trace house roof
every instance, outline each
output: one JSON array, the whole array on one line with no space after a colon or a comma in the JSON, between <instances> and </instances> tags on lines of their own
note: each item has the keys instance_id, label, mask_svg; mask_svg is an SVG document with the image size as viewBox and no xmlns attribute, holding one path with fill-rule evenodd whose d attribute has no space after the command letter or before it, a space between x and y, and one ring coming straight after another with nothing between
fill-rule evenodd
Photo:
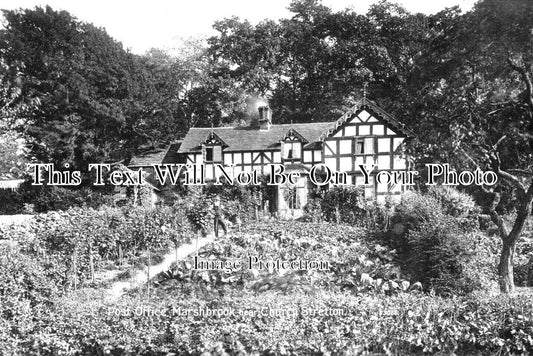
<instances>
[{"instance_id":1,"label":"house roof","mask_svg":"<svg viewBox=\"0 0 533 356\"><path fill-rule=\"evenodd\" d=\"M228 146L225 151L263 151L277 148L279 143L285 136L289 130L293 129L307 141L306 147L310 147L325 139L360 111L364 109L368 111L376 117L382 120L398 133L407 137L413 137L414 134L373 102L365 98L360 100L349 110L336 121L328 122L306 123L273 125L267 130L261 130L251 127L229 127L207 128L191 128L184 139L177 153L196 152L200 152L202 143L213 133L221 139Z\"/></svg>"},{"instance_id":2,"label":"house roof","mask_svg":"<svg viewBox=\"0 0 533 356\"><path fill-rule=\"evenodd\" d=\"M398 121L372 101L366 98L362 98L350 109L346 112L336 121L334 126L329 130L325 132L320 136L319 141L322 141L351 119L355 115L364 110L368 112L373 116L383 121L397 133L408 138L415 137L414 133L403 124Z\"/></svg>"},{"instance_id":3,"label":"house roof","mask_svg":"<svg viewBox=\"0 0 533 356\"><path fill-rule=\"evenodd\" d=\"M185 163L186 161L186 156L183 155L178 153L179 149L182 144L182 140L175 142L170 144L166 154L163 159L162 163L164 164L169 163Z\"/></svg>"},{"instance_id":4,"label":"house roof","mask_svg":"<svg viewBox=\"0 0 533 356\"><path fill-rule=\"evenodd\" d=\"M179 147L180 149L181 141L179 141L170 144L166 150L161 149L145 152L133 157L129 163L127 167L150 167L154 165L158 165L168 163L180 163L178 152Z\"/></svg>"},{"instance_id":5,"label":"house roof","mask_svg":"<svg viewBox=\"0 0 533 356\"><path fill-rule=\"evenodd\" d=\"M229 127L207 128L191 128L184 139L178 153L196 151L200 151L202 142L203 143L212 131L223 141L228 145L227 151L262 151L276 148L279 142L292 127L295 130L309 142L315 142L324 132L333 127L334 122L322 122L320 123L286 124L280 125L271 125L268 130L260 130L256 128L246 127Z\"/></svg>"},{"instance_id":6,"label":"house roof","mask_svg":"<svg viewBox=\"0 0 533 356\"><path fill-rule=\"evenodd\" d=\"M129 163L127 167L143 167L150 166L158 164L161 164L167 152L166 150L159 150L153 151L143 153L133 157Z\"/></svg>"},{"instance_id":7,"label":"house roof","mask_svg":"<svg viewBox=\"0 0 533 356\"><path fill-rule=\"evenodd\" d=\"M151 174L146 174L145 176L144 174L144 179L147 185L153 189L158 191L161 189L160 188L157 183L151 176ZM114 163L111 167L112 172L113 171L131 171L133 170L129 167L121 163Z\"/></svg>"}]
</instances>

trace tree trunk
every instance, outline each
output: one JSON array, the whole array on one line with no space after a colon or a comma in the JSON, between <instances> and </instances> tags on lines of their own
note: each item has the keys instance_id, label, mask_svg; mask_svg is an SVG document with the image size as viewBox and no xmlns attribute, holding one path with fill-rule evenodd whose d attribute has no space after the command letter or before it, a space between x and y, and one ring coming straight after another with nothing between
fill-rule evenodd
<instances>
[{"instance_id":1,"label":"tree trunk","mask_svg":"<svg viewBox=\"0 0 533 356\"><path fill-rule=\"evenodd\" d=\"M511 242L504 241L503 244L500 257L500 261L498 266L498 270L500 291L503 293L512 293L515 289L514 280L513 265L515 249L516 244Z\"/></svg>"},{"instance_id":2,"label":"tree trunk","mask_svg":"<svg viewBox=\"0 0 533 356\"><path fill-rule=\"evenodd\" d=\"M500 257L500 261L498 265L498 272L500 291L503 293L512 293L515 289L513 268L514 256L516 245L524 229L528 217L531 211L533 203L533 184L531 184L524 196L521 200L517 210L517 214L510 233L503 218L497 213L496 208L500 201L500 193L495 193L493 201L489 209L492 221L498 226L501 238L503 243Z\"/></svg>"}]
</instances>

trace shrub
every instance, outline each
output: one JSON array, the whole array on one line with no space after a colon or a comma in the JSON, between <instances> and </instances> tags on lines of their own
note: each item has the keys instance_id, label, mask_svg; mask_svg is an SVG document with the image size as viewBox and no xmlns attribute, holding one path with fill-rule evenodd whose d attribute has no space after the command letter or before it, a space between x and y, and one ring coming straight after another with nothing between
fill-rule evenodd
<instances>
[{"instance_id":1,"label":"shrub","mask_svg":"<svg viewBox=\"0 0 533 356\"><path fill-rule=\"evenodd\" d=\"M87 207L97 208L103 205L114 205L112 196L109 195L102 191L98 191L88 188L68 188L53 186L44 186L39 188L34 187L37 191L29 191L25 194L31 198L31 202L34 206L35 212L44 212L60 210L66 210L73 207L89 206Z\"/></svg>"},{"instance_id":2,"label":"shrub","mask_svg":"<svg viewBox=\"0 0 533 356\"><path fill-rule=\"evenodd\" d=\"M433 288L440 295L466 294L478 289L487 288L487 276L490 276L489 265L494 266L494 261L483 259L475 259L476 254L484 252L480 247L476 234L462 231L458 221L449 215L444 215L436 221L425 221L408 234L409 243L408 268L411 274L427 288Z\"/></svg>"},{"instance_id":3,"label":"shrub","mask_svg":"<svg viewBox=\"0 0 533 356\"><path fill-rule=\"evenodd\" d=\"M467 194L449 186L440 186L431 186L428 191L428 195L434 197L441 205L444 213L456 217L466 217L472 214L479 213L479 208L475 203L473 198Z\"/></svg>"},{"instance_id":4,"label":"shrub","mask_svg":"<svg viewBox=\"0 0 533 356\"><path fill-rule=\"evenodd\" d=\"M355 224L363 218L365 213L364 206L364 199L363 192L360 188L354 187L347 187L340 186L327 190L322 196L321 203L321 207L324 218L327 221L339 223Z\"/></svg>"},{"instance_id":5,"label":"shrub","mask_svg":"<svg viewBox=\"0 0 533 356\"><path fill-rule=\"evenodd\" d=\"M308 202L304 207L304 215L302 218L303 221L317 223L323 221L323 215L321 205L321 199L317 198L313 198L308 200Z\"/></svg>"},{"instance_id":6,"label":"shrub","mask_svg":"<svg viewBox=\"0 0 533 356\"><path fill-rule=\"evenodd\" d=\"M36 305L48 302L56 295L58 291L53 279L47 274L40 261L31 256L26 255L16 246L9 246L2 244L0 248L0 298L4 307L7 299L15 298L21 301L28 301L32 307ZM3 311L3 317L10 311L5 309Z\"/></svg>"},{"instance_id":7,"label":"shrub","mask_svg":"<svg viewBox=\"0 0 533 356\"><path fill-rule=\"evenodd\" d=\"M401 201L395 208L388 225L388 230L381 234L379 234L381 239L389 246L398 250L401 255L408 254L410 250L408 238L408 233L424 223L436 221L442 216L441 207L438 201L431 197L423 195L419 193L412 192L404 194Z\"/></svg>"},{"instance_id":8,"label":"shrub","mask_svg":"<svg viewBox=\"0 0 533 356\"><path fill-rule=\"evenodd\" d=\"M212 211L211 211L213 203L212 199L203 194L194 198L192 204L188 208L186 213L193 230L200 233L205 237L211 228L213 223L212 220Z\"/></svg>"},{"instance_id":9,"label":"shrub","mask_svg":"<svg viewBox=\"0 0 533 356\"><path fill-rule=\"evenodd\" d=\"M67 210L36 215L29 224L0 227L0 234L19 244L25 253L47 261L43 266L53 274L57 284L67 286L74 283L88 281L99 262L111 260L122 263L125 257L134 263L144 251L158 249L173 245L177 246L189 241L191 232L182 203L173 207L162 207L151 209L135 206L126 206L122 208L104 208L97 210L90 208L71 208Z\"/></svg>"},{"instance_id":10,"label":"shrub","mask_svg":"<svg viewBox=\"0 0 533 356\"><path fill-rule=\"evenodd\" d=\"M390 220L389 228L383 234L378 234L387 245L398 250L403 271L409 274L413 279L422 281L426 290L433 289L438 293L448 295L455 293L461 294L468 293L478 288L491 288L494 277L493 268L496 258L495 242L477 230L477 218L471 218L478 210L469 197L450 188L434 189L429 193L425 194L413 192L404 196L400 204L396 206Z\"/></svg>"},{"instance_id":11,"label":"shrub","mask_svg":"<svg viewBox=\"0 0 533 356\"><path fill-rule=\"evenodd\" d=\"M8 215L19 214L23 212L24 208L24 198L22 193L18 191L13 191L9 189L0 189L0 200L3 204L0 204L0 214L4 214Z\"/></svg>"},{"instance_id":12,"label":"shrub","mask_svg":"<svg viewBox=\"0 0 533 356\"><path fill-rule=\"evenodd\" d=\"M229 184L214 185L214 184L207 185L203 194L207 197L218 195L221 199L223 203L223 212L227 219L234 221L238 218L244 222L259 219L259 212L264 208L264 202L268 200L268 189L266 189L266 177L260 177L260 181L262 181L262 185L258 186L229 185Z\"/></svg>"},{"instance_id":13,"label":"shrub","mask_svg":"<svg viewBox=\"0 0 533 356\"><path fill-rule=\"evenodd\" d=\"M481 209L476 204L473 198L468 194L460 191L455 188L448 186L431 186L428 191L428 195L433 197L440 203L443 213L455 217L466 229L470 228L475 229L479 228Z\"/></svg>"},{"instance_id":14,"label":"shrub","mask_svg":"<svg viewBox=\"0 0 533 356\"><path fill-rule=\"evenodd\" d=\"M521 286L533 286L533 232L529 224L524 231L524 236L517 242L515 258L514 275L515 284Z\"/></svg>"},{"instance_id":15,"label":"shrub","mask_svg":"<svg viewBox=\"0 0 533 356\"><path fill-rule=\"evenodd\" d=\"M5 355L27 354L21 347L27 339L32 337L32 334L41 321L39 318L44 310L52 305L52 301L58 294L58 290L53 279L38 260L21 252L17 245L9 246L2 244L0 250L0 348Z\"/></svg>"}]
</instances>

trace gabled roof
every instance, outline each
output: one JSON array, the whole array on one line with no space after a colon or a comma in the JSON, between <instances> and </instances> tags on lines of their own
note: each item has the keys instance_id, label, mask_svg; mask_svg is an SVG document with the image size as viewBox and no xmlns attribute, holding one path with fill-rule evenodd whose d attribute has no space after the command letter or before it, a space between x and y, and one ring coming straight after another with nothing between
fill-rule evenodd
<instances>
[{"instance_id":1,"label":"gabled roof","mask_svg":"<svg viewBox=\"0 0 533 356\"><path fill-rule=\"evenodd\" d=\"M375 117L383 121L391 127L395 132L408 138L415 136L414 133L403 124L399 122L372 101L366 98L362 98L335 122L334 126L329 130L321 135L319 139L321 141L337 131L337 129L341 127L354 116L363 110L367 111Z\"/></svg>"},{"instance_id":2,"label":"gabled roof","mask_svg":"<svg viewBox=\"0 0 533 356\"><path fill-rule=\"evenodd\" d=\"M300 140L304 143L308 143L309 142L305 137L298 133L295 129L291 127L287 132L282 139L283 140Z\"/></svg>"},{"instance_id":3,"label":"gabled roof","mask_svg":"<svg viewBox=\"0 0 533 356\"><path fill-rule=\"evenodd\" d=\"M136 167L150 167L154 165L158 165L168 163L181 163L178 153L179 148L181 144L181 140L170 144L166 150L162 149L159 149L146 152L137 155L132 158L128 165L129 168Z\"/></svg>"},{"instance_id":4,"label":"gabled roof","mask_svg":"<svg viewBox=\"0 0 533 356\"><path fill-rule=\"evenodd\" d=\"M227 145L226 151L256 151L273 150L279 148L280 141L292 130L298 133L308 143L303 147L312 147L332 134L354 115L362 110L366 110L375 117L383 121L397 133L406 137L414 137L413 133L370 100L364 98L359 101L349 110L336 121L330 122L304 123L276 125L271 125L268 130L261 130L251 127L229 127L207 128L191 128L184 139L177 153L196 152L201 152L201 146L208 138L214 134L223 142Z\"/></svg>"},{"instance_id":5,"label":"gabled roof","mask_svg":"<svg viewBox=\"0 0 533 356\"><path fill-rule=\"evenodd\" d=\"M224 140L223 140L212 130L207 137L202 143L206 144L215 145L221 145L226 147L228 146Z\"/></svg>"},{"instance_id":6,"label":"gabled roof","mask_svg":"<svg viewBox=\"0 0 533 356\"><path fill-rule=\"evenodd\" d=\"M147 152L134 156L129 163L127 167L147 167L158 164L161 164L167 152L166 150L158 150L154 151Z\"/></svg>"},{"instance_id":7,"label":"gabled roof","mask_svg":"<svg viewBox=\"0 0 533 356\"><path fill-rule=\"evenodd\" d=\"M212 131L224 142L228 145L226 151L259 151L275 149L278 147L280 141L292 127L295 130L309 142L315 142L320 136L334 125L334 122L322 122L320 123L286 124L280 125L271 125L269 130L258 130L257 128L245 127L229 127L207 128L191 128L184 139L178 153L200 151L201 145Z\"/></svg>"}]
</instances>

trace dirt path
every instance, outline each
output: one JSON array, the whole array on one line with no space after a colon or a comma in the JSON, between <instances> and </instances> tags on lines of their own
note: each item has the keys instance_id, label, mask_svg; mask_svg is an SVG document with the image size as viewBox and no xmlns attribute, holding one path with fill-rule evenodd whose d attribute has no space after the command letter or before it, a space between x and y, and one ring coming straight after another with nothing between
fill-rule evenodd
<instances>
[{"instance_id":1,"label":"dirt path","mask_svg":"<svg viewBox=\"0 0 533 356\"><path fill-rule=\"evenodd\" d=\"M112 284L107 291L106 300L109 301L114 301L119 299L127 290L141 285L145 283L149 280L147 267L143 271L136 271L134 276L130 277L127 281L118 281ZM176 261L176 251L172 251L165 255L163 261L156 265L150 266L150 279L156 276L156 275L169 269L172 263ZM196 239L192 243L183 245L177 249L177 259L182 260L196 251ZM209 237L201 238L198 243L198 249L214 241L214 236L212 235L207 236Z\"/></svg>"}]
</instances>

